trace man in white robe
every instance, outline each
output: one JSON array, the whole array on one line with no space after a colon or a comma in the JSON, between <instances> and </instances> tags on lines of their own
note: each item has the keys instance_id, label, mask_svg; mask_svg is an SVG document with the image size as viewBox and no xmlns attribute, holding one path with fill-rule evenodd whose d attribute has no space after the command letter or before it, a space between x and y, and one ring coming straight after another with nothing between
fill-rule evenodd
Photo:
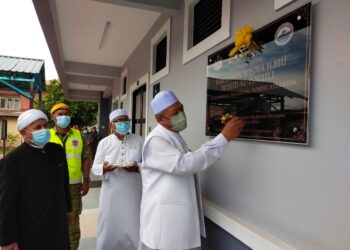
<instances>
[{"instance_id":1,"label":"man in white robe","mask_svg":"<svg viewBox=\"0 0 350 250\"><path fill-rule=\"evenodd\" d=\"M139 242L139 222L141 191L141 179L138 170L138 165L141 161L141 155L143 140L139 135L131 134L128 132L130 128L130 120L127 113L124 109L118 109L110 113L111 128L115 132L103 139L99 142L92 168L92 172L96 175L102 176L102 185L100 195L96 250L111 250L115 249L122 250L136 250Z\"/></svg>"},{"instance_id":2,"label":"man in white robe","mask_svg":"<svg viewBox=\"0 0 350 250\"><path fill-rule=\"evenodd\" d=\"M173 250L200 249L200 233L205 237L205 232L200 193L198 179L196 173L203 171L219 159L228 143L236 138L244 127L244 123L240 118L235 117L228 121L220 134L211 140L205 143L195 152L190 152L185 142L179 133L186 128L186 117L182 105L172 91L161 91L152 100L151 105L158 124L147 137L143 147L141 172L143 188L140 221L140 241L139 250Z\"/></svg>"}]
</instances>

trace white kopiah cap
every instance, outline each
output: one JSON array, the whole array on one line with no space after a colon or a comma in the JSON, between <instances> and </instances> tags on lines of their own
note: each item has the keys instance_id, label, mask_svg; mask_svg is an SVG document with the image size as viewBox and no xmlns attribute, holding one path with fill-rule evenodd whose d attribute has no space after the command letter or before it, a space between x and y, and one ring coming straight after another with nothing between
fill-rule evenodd
<instances>
[{"instance_id":1,"label":"white kopiah cap","mask_svg":"<svg viewBox=\"0 0 350 250\"><path fill-rule=\"evenodd\" d=\"M154 97L151 103L151 104L154 114L157 114L164 110L178 101L177 97L175 95L172 91L161 91Z\"/></svg>"},{"instance_id":2,"label":"white kopiah cap","mask_svg":"<svg viewBox=\"0 0 350 250\"><path fill-rule=\"evenodd\" d=\"M126 110L124 109L117 109L113 111L112 111L109 116L109 118L110 122L114 121L112 120L119 116L128 116L128 114Z\"/></svg>"},{"instance_id":3,"label":"white kopiah cap","mask_svg":"<svg viewBox=\"0 0 350 250\"><path fill-rule=\"evenodd\" d=\"M34 122L39 119L46 119L44 120L48 121L48 119L45 113L44 113L40 110L35 109L31 109L24 112L18 117L17 124L17 130L20 131L21 131L28 126Z\"/></svg>"}]
</instances>

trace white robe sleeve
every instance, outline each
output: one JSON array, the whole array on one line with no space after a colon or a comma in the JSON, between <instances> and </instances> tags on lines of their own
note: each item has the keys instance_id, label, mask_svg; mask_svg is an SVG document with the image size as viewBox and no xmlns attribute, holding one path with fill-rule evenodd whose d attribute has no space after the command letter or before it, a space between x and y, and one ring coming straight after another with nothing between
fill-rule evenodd
<instances>
[{"instance_id":1,"label":"white robe sleeve","mask_svg":"<svg viewBox=\"0 0 350 250\"><path fill-rule=\"evenodd\" d=\"M101 141L98 145L96 152L95 157L92 168L92 173L96 175L101 176L103 175L103 163L105 159L104 141Z\"/></svg>"},{"instance_id":2,"label":"white robe sleeve","mask_svg":"<svg viewBox=\"0 0 350 250\"><path fill-rule=\"evenodd\" d=\"M203 144L199 149L194 152L190 152L184 153L168 141L163 138L155 136L148 141L143 156L144 156L142 168L156 169L157 170L178 175L194 173L205 170L216 161L220 159L225 147L229 143L225 137L221 134L220 134L213 139Z\"/></svg>"},{"instance_id":3,"label":"white robe sleeve","mask_svg":"<svg viewBox=\"0 0 350 250\"><path fill-rule=\"evenodd\" d=\"M142 149L144 141L142 137L140 137L139 140L139 150L140 160L138 161L137 162L139 168L141 167L142 163Z\"/></svg>"}]
</instances>

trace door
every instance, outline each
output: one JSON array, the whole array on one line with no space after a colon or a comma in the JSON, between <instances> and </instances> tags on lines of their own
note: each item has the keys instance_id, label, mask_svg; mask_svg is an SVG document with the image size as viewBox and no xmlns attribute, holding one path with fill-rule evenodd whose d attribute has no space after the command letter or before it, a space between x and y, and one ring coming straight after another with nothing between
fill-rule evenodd
<instances>
[{"instance_id":1,"label":"door","mask_svg":"<svg viewBox=\"0 0 350 250\"><path fill-rule=\"evenodd\" d=\"M144 85L140 87L133 92L132 107L132 133L133 133L137 134L145 138L146 115L146 84L144 84Z\"/></svg>"}]
</instances>

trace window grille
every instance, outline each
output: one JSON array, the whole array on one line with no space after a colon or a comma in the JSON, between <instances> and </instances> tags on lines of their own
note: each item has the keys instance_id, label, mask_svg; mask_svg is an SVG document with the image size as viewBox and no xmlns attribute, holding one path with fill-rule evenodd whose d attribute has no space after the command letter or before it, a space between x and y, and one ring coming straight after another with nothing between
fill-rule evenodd
<instances>
[{"instance_id":1,"label":"window grille","mask_svg":"<svg viewBox=\"0 0 350 250\"><path fill-rule=\"evenodd\" d=\"M194 7L193 30L193 46L194 46L202 41L221 28L222 4L222 0L200 0Z\"/></svg>"}]
</instances>

